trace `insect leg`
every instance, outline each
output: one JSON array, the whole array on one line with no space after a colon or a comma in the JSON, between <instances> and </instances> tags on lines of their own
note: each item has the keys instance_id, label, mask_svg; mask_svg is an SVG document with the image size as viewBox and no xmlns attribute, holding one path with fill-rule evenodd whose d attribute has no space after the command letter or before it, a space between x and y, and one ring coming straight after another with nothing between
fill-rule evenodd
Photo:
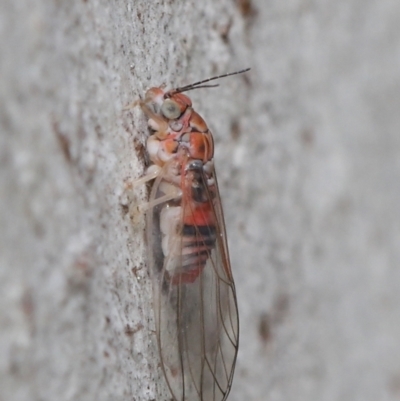
<instances>
[{"instance_id":1,"label":"insect leg","mask_svg":"<svg viewBox=\"0 0 400 401\"><path fill-rule=\"evenodd\" d=\"M174 190L172 190L168 193L153 200L143 204L137 206L140 211L144 212L160 204L165 203L170 201L181 197L182 195L182 191L178 188L174 188Z\"/></svg>"},{"instance_id":2,"label":"insect leg","mask_svg":"<svg viewBox=\"0 0 400 401\"><path fill-rule=\"evenodd\" d=\"M148 105L145 101L139 99L129 104L123 108L123 111L127 111L132 109L138 106L140 106L145 115L149 118L148 123L149 127L155 131L166 132L168 129L168 123L161 115L154 112Z\"/></svg>"},{"instance_id":3,"label":"insect leg","mask_svg":"<svg viewBox=\"0 0 400 401\"><path fill-rule=\"evenodd\" d=\"M156 165L152 165L147 169L146 174L142 177L133 181L132 181L125 183L125 190L129 191L130 190L134 189L134 188L144 184L158 177L162 169L160 166Z\"/></svg>"},{"instance_id":4,"label":"insect leg","mask_svg":"<svg viewBox=\"0 0 400 401\"><path fill-rule=\"evenodd\" d=\"M125 205L129 205L129 213L133 216L140 214L142 210L148 209L142 205L137 206L133 200L135 198L134 193L134 189L150 181L155 179L159 176L162 168L156 165L151 165L144 176L133 181L128 180L124 182L124 184L121 196L121 203Z\"/></svg>"}]
</instances>

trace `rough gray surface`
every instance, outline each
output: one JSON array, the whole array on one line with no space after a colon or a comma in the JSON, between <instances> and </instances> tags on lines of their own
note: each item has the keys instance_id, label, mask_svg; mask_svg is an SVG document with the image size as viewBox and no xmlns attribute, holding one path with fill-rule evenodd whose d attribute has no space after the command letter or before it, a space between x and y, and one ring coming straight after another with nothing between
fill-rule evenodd
<instances>
[{"instance_id":1,"label":"rough gray surface","mask_svg":"<svg viewBox=\"0 0 400 401\"><path fill-rule=\"evenodd\" d=\"M150 284L145 266L142 217L132 222L120 200L124 180L140 176L144 167L141 150L147 128L139 110L123 113L122 108L152 86L164 83L177 85L248 66L253 67L250 75L223 80L219 89L192 92L195 106L211 125L217 141L217 163L241 313L241 343L236 375L230 400L307 401L383 401L400 399L400 134L400 3L396 0L296 0L146 1L109 1L3 0L0 5L0 318L0 401L167 400L167 394L158 363L153 331ZM137 203L145 200L145 192L139 193Z\"/></svg>"}]
</instances>

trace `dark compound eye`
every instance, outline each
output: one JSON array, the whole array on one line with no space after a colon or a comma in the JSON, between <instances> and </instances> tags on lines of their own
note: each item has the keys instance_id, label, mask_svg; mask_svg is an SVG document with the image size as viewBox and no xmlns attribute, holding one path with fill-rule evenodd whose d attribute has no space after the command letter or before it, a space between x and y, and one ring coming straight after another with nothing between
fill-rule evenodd
<instances>
[{"instance_id":1,"label":"dark compound eye","mask_svg":"<svg viewBox=\"0 0 400 401\"><path fill-rule=\"evenodd\" d=\"M161 111L164 116L169 119L176 119L180 116L181 112L181 108L180 107L176 102L171 99L165 99L161 107Z\"/></svg>"}]
</instances>

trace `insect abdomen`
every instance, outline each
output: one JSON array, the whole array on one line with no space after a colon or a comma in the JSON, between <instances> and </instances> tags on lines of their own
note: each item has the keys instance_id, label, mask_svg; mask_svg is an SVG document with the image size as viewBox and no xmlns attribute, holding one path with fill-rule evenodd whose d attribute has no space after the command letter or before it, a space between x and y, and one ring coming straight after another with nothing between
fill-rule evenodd
<instances>
[{"instance_id":1,"label":"insect abdomen","mask_svg":"<svg viewBox=\"0 0 400 401\"><path fill-rule=\"evenodd\" d=\"M193 283L201 273L206 265L211 253L215 246L216 238L216 231L215 226L210 226L184 225L181 232L182 248L181 270L173 275L173 284L184 283Z\"/></svg>"}]
</instances>

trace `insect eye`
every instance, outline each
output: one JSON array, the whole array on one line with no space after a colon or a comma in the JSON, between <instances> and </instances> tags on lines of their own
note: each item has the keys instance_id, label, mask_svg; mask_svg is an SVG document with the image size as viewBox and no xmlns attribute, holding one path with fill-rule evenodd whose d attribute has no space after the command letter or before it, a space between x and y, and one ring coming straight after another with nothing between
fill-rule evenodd
<instances>
[{"instance_id":1,"label":"insect eye","mask_svg":"<svg viewBox=\"0 0 400 401\"><path fill-rule=\"evenodd\" d=\"M161 111L164 116L169 119L176 119L180 116L181 112L181 109L177 103L171 99L165 99L161 107Z\"/></svg>"}]
</instances>

